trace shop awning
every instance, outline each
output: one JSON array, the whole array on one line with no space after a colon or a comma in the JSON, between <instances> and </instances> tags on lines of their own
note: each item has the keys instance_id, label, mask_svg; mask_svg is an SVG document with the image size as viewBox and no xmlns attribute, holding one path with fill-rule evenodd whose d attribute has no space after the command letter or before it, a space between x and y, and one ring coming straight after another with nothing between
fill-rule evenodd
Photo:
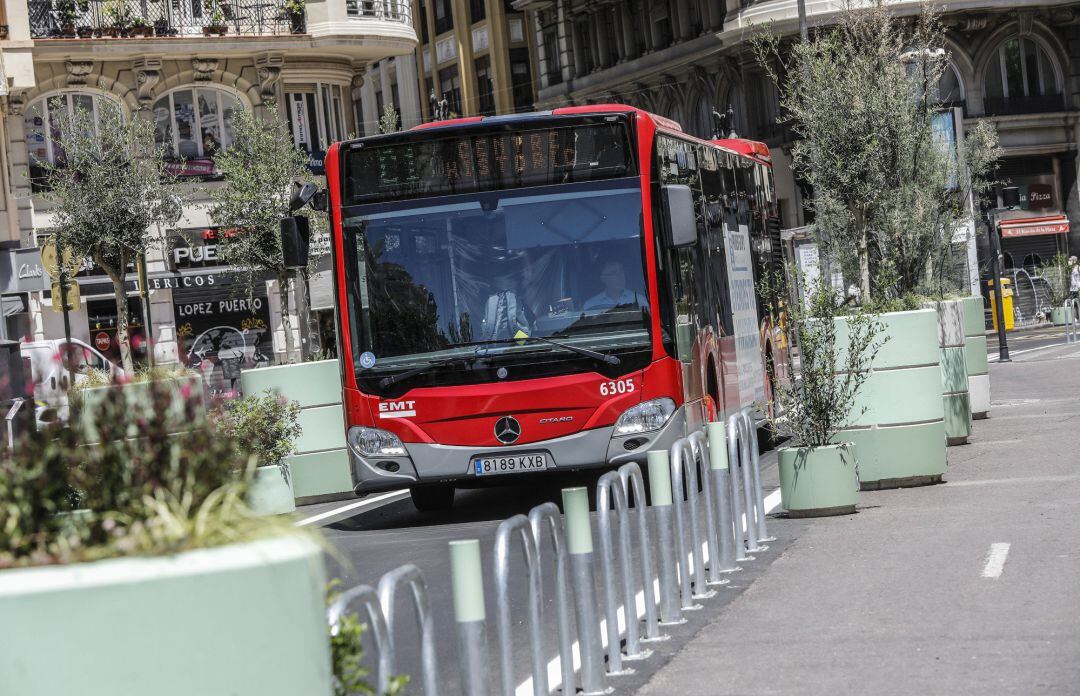
<instances>
[{"instance_id":1,"label":"shop awning","mask_svg":"<svg viewBox=\"0 0 1080 696\"><path fill-rule=\"evenodd\" d=\"M0 299L0 308L4 317L7 317L28 312L28 306L25 295L6 295Z\"/></svg>"},{"instance_id":2,"label":"shop awning","mask_svg":"<svg viewBox=\"0 0 1080 696\"><path fill-rule=\"evenodd\" d=\"M1060 234L1065 234L1069 232L1070 226L1068 218L1064 215L1047 216L1004 220L999 223L1002 238L1009 238Z\"/></svg>"}]
</instances>

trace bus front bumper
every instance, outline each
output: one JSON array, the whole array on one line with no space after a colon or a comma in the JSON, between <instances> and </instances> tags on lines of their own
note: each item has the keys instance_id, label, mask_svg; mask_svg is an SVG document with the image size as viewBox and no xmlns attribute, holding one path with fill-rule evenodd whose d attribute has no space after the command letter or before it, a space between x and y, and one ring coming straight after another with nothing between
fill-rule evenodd
<instances>
[{"instance_id":1,"label":"bus front bumper","mask_svg":"<svg viewBox=\"0 0 1080 696\"><path fill-rule=\"evenodd\" d=\"M518 454L545 454L548 459L547 472L562 472L600 468L614 468L631 461L644 466L648 450L667 449L687 431L685 413L680 406L660 431L615 436L613 425L584 431L563 437L519 445L492 448L415 443L404 443L408 456L398 457L368 457L348 447L355 493L360 494L438 483L480 483L490 485L512 485L517 475L512 474L477 476L473 473L472 460L478 457L503 457Z\"/></svg>"}]
</instances>

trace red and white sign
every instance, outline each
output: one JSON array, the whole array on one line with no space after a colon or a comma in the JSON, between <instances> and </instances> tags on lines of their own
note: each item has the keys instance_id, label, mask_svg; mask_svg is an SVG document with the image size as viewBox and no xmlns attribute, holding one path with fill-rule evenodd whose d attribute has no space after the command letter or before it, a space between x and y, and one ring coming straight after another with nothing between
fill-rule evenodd
<instances>
[{"instance_id":1,"label":"red and white sign","mask_svg":"<svg viewBox=\"0 0 1080 696\"><path fill-rule=\"evenodd\" d=\"M95 346L101 351L107 351L111 345L111 337L105 332L99 332L95 337Z\"/></svg>"},{"instance_id":2,"label":"red and white sign","mask_svg":"<svg viewBox=\"0 0 1080 696\"><path fill-rule=\"evenodd\" d=\"M1053 216L1008 220L1000 222L1001 238L1009 238L1059 234L1067 234L1070 228L1068 218L1062 214Z\"/></svg>"}]
</instances>

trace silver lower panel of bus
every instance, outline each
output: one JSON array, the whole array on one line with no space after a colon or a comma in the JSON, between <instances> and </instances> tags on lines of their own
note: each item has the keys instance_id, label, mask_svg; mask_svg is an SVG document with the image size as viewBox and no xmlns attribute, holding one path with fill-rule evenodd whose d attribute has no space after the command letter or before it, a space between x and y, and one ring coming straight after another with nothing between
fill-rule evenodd
<instances>
[{"instance_id":1,"label":"silver lower panel of bus","mask_svg":"<svg viewBox=\"0 0 1080 696\"><path fill-rule=\"evenodd\" d=\"M404 443L409 457L365 457L350 449L349 453L355 492L359 494L407 487L417 484L447 482L472 482L493 485L512 485L517 474L478 477L473 474L471 463L475 457L492 456L504 457L518 453L545 453L549 458L549 471L566 471L619 466L632 460L644 466L647 452L653 449L666 449L685 434L686 420L683 409L679 407L661 431L613 437L613 426L593 429L558 438L515 446L491 448L414 443ZM629 440L645 441L628 451L625 446Z\"/></svg>"}]
</instances>

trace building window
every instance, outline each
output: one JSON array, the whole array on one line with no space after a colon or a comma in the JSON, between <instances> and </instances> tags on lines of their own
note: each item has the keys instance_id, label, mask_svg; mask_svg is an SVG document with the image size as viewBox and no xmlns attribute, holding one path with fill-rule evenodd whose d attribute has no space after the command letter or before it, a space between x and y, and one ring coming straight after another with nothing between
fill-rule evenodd
<instances>
[{"instance_id":1,"label":"building window","mask_svg":"<svg viewBox=\"0 0 1080 696\"><path fill-rule=\"evenodd\" d=\"M420 0L418 6L418 12L420 28L421 44L426 45L430 41L427 17L426 0Z\"/></svg>"},{"instance_id":2,"label":"building window","mask_svg":"<svg viewBox=\"0 0 1080 696\"><path fill-rule=\"evenodd\" d=\"M46 166L63 164L63 152L60 142L61 119L63 115L72 113L74 109L81 108L93 115L96 130L101 110L108 105L119 109L119 102L113 99L100 94L73 91L43 97L37 100L26 109L24 117L24 125L32 190L36 192L46 189Z\"/></svg>"},{"instance_id":3,"label":"building window","mask_svg":"<svg viewBox=\"0 0 1080 696\"><path fill-rule=\"evenodd\" d=\"M1026 113L1062 110L1064 105L1058 73L1049 53L1034 39L1023 37L1014 37L1007 40L992 54L987 66L984 80L985 98L985 111L989 114Z\"/></svg>"},{"instance_id":4,"label":"building window","mask_svg":"<svg viewBox=\"0 0 1080 696\"><path fill-rule=\"evenodd\" d=\"M440 90L443 98L447 100L448 106L451 113L459 116L463 115L461 100L461 92L460 77L457 64L455 64L439 71Z\"/></svg>"},{"instance_id":5,"label":"building window","mask_svg":"<svg viewBox=\"0 0 1080 696\"><path fill-rule=\"evenodd\" d=\"M557 26L551 26L544 29L543 34L543 41L546 72L547 81L549 85L553 85L561 83L562 79L562 74L561 57L559 51Z\"/></svg>"},{"instance_id":6,"label":"building window","mask_svg":"<svg viewBox=\"0 0 1080 696\"><path fill-rule=\"evenodd\" d=\"M287 115L295 146L313 156L325 152L329 145L344 138L344 127L343 94L341 86L321 83L305 87L289 86L286 91Z\"/></svg>"},{"instance_id":7,"label":"building window","mask_svg":"<svg viewBox=\"0 0 1080 696\"><path fill-rule=\"evenodd\" d=\"M937 94L938 99L944 104L949 105L961 105L965 100L963 86L957 70L950 61L946 66L944 71L938 83Z\"/></svg>"},{"instance_id":8,"label":"building window","mask_svg":"<svg viewBox=\"0 0 1080 696\"><path fill-rule=\"evenodd\" d=\"M451 0L434 0L435 18L435 27L436 35L450 31L454 28Z\"/></svg>"},{"instance_id":9,"label":"building window","mask_svg":"<svg viewBox=\"0 0 1080 696\"><path fill-rule=\"evenodd\" d=\"M479 115L493 115L496 113L490 67L490 56L483 56L475 60L475 65L479 103Z\"/></svg>"},{"instance_id":10,"label":"building window","mask_svg":"<svg viewBox=\"0 0 1080 696\"><path fill-rule=\"evenodd\" d=\"M515 112L531 111L533 107L533 94L531 73L529 63L528 49L510 49L510 64L511 80Z\"/></svg>"},{"instance_id":11,"label":"building window","mask_svg":"<svg viewBox=\"0 0 1080 696\"><path fill-rule=\"evenodd\" d=\"M155 123L155 142L164 148L172 172L179 176L211 176L217 174L212 160L214 155L228 148L234 140L233 121L234 113L242 106L237 96L224 90L212 88L178 89L163 96L156 101L153 108Z\"/></svg>"},{"instance_id":12,"label":"building window","mask_svg":"<svg viewBox=\"0 0 1080 696\"><path fill-rule=\"evenodd\" d=\"M486 4L485 0L470 0L469 4L470 12L470 22L475 23L484 20L486 17Z\"/></svg>"}]
</instances>

